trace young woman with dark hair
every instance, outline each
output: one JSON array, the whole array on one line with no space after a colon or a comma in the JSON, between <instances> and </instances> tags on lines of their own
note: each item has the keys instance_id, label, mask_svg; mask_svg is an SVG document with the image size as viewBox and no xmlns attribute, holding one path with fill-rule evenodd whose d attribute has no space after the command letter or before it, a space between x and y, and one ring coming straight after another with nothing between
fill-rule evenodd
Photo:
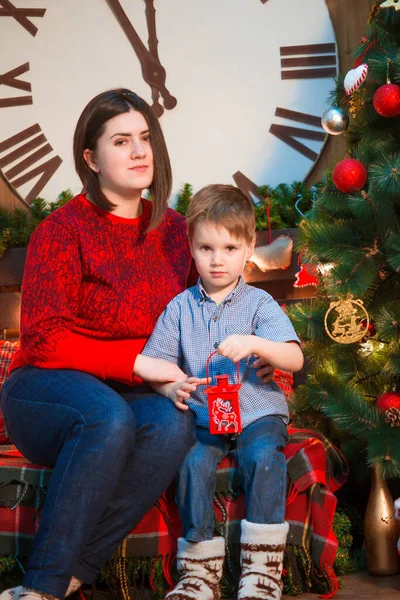
<instances>
[{"instance_id":1,"label":"young woman with dark hair","mask_svg":"<svg viewBox=\"0 0 400 600\"><path fill-rule=\"evenodd\" d=\"M89 102L79 119L74 136L75 165L86 191L49 216L36 230L30 242L23 285L21 321L21 346L2 391L1 405L9 434L20 451L31 461L54 468L22 588L4 591L1 600L19 596L29 600L52 596L61 600L84 581L90 583L124 538L170 484L194 439L194 422L191 414L182 414L174 405L142 384L142 379L169 381L185 377L181 370L167 362L153 373L153 360L140 354L160 313L174 296L186 288L191 264L184 218L166 205L171 191L171 168L161 128L147 103L128 90L121 89L102 93ZM149 188L153 202L142 198L142 191Z\"/></svg>"}]
</instances>

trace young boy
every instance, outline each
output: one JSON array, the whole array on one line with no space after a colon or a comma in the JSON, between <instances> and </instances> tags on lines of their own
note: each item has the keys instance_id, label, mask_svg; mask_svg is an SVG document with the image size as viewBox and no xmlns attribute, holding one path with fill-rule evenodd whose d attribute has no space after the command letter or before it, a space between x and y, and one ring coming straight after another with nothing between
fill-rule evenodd
<instances>
[{"instance_id":1,"label":"young boy","mask_svg":"<svg viewBox=\"0 0 400 600\"><path fill-rule=\"evenodd\" d=\"M275 367L287 371L298 371L304 364L298 338L289 319L268 293L245 284L241 274L255 247L255 218L252 204L237 187L226 185L210 185L199 191L192 199L187 216L188 232L192 254L200 277L197 284L174 298L160 317L143 353L148 356L165 359L179 365L188 377L184 381L152 385L156 390L170 399L181 409L195 411L197 426L197 443L193 446L180 469L176 499L182 522L184 537L178 540L178 569L181 577L175 588L165 597L169 600L213 600L219 598L219 585L224 557L224 538L213 536L214 525L213 502L218 464L229 452L237 459L242 476L247 506L247 517L241 524L241 574L238 599L280 598L283 554L289 526L284 520L286 492L286 461L282 451L287 441L288 410L284 395L275 382L263 383L252 364L254 356L262 357ZM241 384L240 401L243 430L238 436L210 434L207 399L204 388L207 358L215 349L219 350L210 363L210 374L230 374L232 384L236 376L236 363L240 361Z\"/></svg>"}]
</instances>

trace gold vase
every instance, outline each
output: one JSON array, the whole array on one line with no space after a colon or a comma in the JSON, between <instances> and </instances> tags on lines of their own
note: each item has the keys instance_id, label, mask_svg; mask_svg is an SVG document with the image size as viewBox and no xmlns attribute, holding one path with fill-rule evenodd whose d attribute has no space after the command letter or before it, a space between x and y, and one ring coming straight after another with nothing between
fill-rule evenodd
<instances>
[{"instance_id":1,"label":"gold vase","mask_svg":"<svg viewBox=\"0 0 400 600\"><path fill-rule=\"evenodd\" d=\"M372 468L372 475L371 488L365 515L364 528L364 542L366 551L367 569L369 574L377 576L396 575L400 570L400 560L397 550L398 530L397 523L394 517L394 502L387 486L386 481L382 475L380 465L374 465Z\"/></svg>"}]
</instances>

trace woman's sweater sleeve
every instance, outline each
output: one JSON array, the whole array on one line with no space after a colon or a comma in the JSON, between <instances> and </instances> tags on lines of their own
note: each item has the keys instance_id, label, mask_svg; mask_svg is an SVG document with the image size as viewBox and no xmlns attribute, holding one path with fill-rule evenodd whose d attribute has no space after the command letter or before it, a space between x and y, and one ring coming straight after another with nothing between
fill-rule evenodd
<instances>
[{"instance_id":1,"label":"woman's sweater sleeve","mask_svg":"<svg viewBox=\"0 0 400 600\"><path fill-rule=\"evenodd\" d=\"M137 354L141 352L146 342L146 338L122 339L105 339L76 331L76 318L79 310L82 269L79 242L73 231L54 219L47 219L35 230L29 245L22 289L21 324L21 352L25 363L42 368L55 369L72 369L86 372L102 379L113 379L132 384L139 383L141 379L133 377L133 367Z\"/></svg>"}]
</instances>

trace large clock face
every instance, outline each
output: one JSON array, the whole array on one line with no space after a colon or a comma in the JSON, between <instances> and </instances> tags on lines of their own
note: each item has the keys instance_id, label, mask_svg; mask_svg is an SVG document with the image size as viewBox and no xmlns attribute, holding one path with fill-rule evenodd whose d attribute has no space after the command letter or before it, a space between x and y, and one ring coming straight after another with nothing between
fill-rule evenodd
<instances>
[{"instance_id":1,"label":"large clock face","mask_svg":"<svg viewBox=\"0 0 400 600\"><path fill-rule=\"evenodd\" d=\"M72 156L72 136L77 119L87 102L99 92L115 87L126 87L135 91L153 105L163 127L171 157L175 193L185 181L197 188L209 183L234 181L242 188L304 179L317 159L326 138L319 122L338 66L333 27L325 0L0 0L0 172L21 200L28 203L38 194L51 202L64 188L80 191L80 183L74 171Z\"/></svg>"}]
</instances>

